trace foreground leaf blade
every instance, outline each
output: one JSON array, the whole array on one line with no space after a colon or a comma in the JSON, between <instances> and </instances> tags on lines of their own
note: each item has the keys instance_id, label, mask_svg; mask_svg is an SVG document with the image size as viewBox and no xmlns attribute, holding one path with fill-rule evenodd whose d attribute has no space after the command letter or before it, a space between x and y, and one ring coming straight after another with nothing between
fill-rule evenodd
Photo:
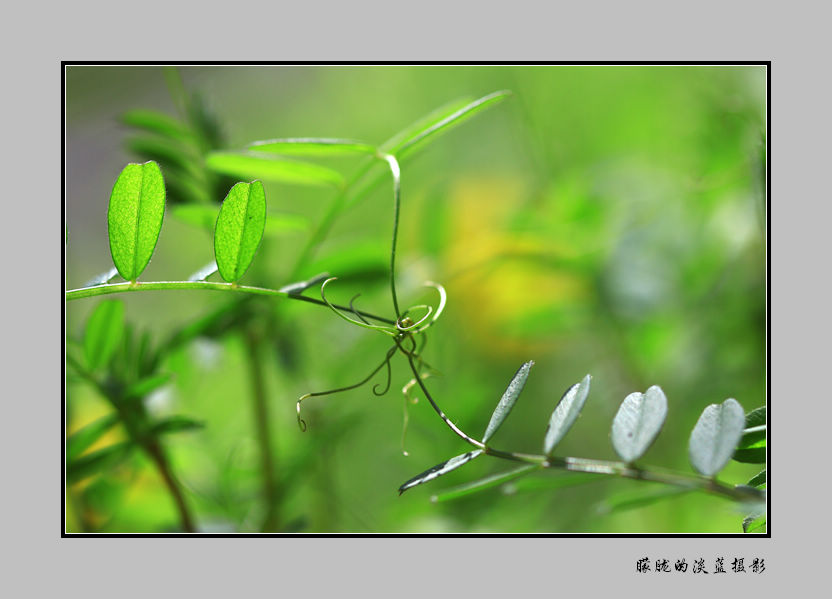
<instances>
[{"instance_id":1,"label":"foreground leaf blade","mask_svg":"<svg viewBox=\"0 0 832 599\"><path fill-rule=\"evenodd\" d=\"M481 442L486 443L501 425L510 413L516 402L526 383L530 370L534 363L532 360L523 364L515 374L501 398L490 419Z\"/></svg>"},{"instance_id":2,"label":"foreground leaf blade","mask_svg":"<svg viewBox=\"0 0 832 599\"><path fill-rule=\"evenodd\" d=\"M215 257L218 270L223 279L228 282L236 282L244 275L251 263L262 239L265 223L266 208L264 187L260 181L249 183L238 183L233 186L223 203L217 219L214 238Z\"/></svg>"},{"instance_id":3,"label":"foreground leaf blade","mask_svg":"<svg viewBox=\"0 0 832 599\"><path fill-rule=\"evenodd\" d=\"M126 459L132 449L132 443L128 442L121 442L84 455L73 461L68 461L66 472L66 483L71 484L77 482L102 471L115 466Z\"/></svg>"},{"instance_id":4,"label":"foreground leaf blade","mask_svg":"<svg viewBox=\"0 0 832 599\"><path fill-rule=\"evenodd\" d=\"M401 158L413 151L429 139L447 131L452 127L458 125L482 111L499 103L511 95L511 92L503 90L492 93L471 102L435 122L429 124L392 148L391 151L397 158Z\"/></svg>"},{"instance_id":5,"label":"foreground leaf blade","mask_svg":"<svg viewBox=\"0 0 832 599\"><path fill-rule=\"evenodd\" d=\"M458 468L483 454L483 450L478 449L454 457L431 468L402 484L399 488L400 495L405 491L416 486L430 481Z\"/></svg>"},{"instance_id":6,"label":"foreground leaf blade","mask_svg":"<svg viewBox=\"0 0 832 599\"><path fill-rule=\"evenodd\" d=\"M111 358L121 343L125 328L124 315L125 310L123 301L118 300L104 300L98 304L88 320L83 340L84 356L87 367L92 371L104 366Z\"/></svg>"},{"instance_id":7,"label":"foreground leaf blade","mask_svg":"<svg viewBox=\"0 0 832 599\"><path fill-rule=\"evenodd\" d=\"M431 497L431 501L435 503L456 499L497 486L503 483L514 479L527 473L540 468L538 465L530 464L509 471L503 472L469 483L452 488Z\"/></svg>"},{"instance_id":8,"label":"foreground leaf blade","mask_svg":"<svg viewBox=\"0 0 832 599\"><path fill-rule=\"evenodd\" d=\"M129 281L135 281L148 264L157 243L163 220L165 207L165 188L160 168L156 162L151 161L143 164L129 164L123 169L116 182L111 194L108 210L108 229L110 248L114 264L123 278Z\"/></svg>"},{"instance_id":9,"label":"foreground leaf blade","mask_svg":"<svg viewBox=\"0 0 832 599\"><path fill-rule=\"evenodd\" d=\"M731 458L743 432L745 421L745 415L740 404L734 398L729 398L721 404L711 404L704 410L691 434L689 445L689 457L692 465L701 475L710 477L716 475L728 462Z\"/></svg>"},{"instance_id":10,"label":"foreground leaf blade","mask_svg":"<svg viewBox=\"0 0 832 599\"><path fill-rule=\"evenodd\" d=\"M248 149L255 151L295 155L331 156L364 154L376 154L376 148L371 145L356 140L327 138L287 138L256 141L251 143Z\"/></svg>"},{"instance_id":11,"label":"foreground leaf blade","mask_svg":"<svg viewBox=\"0 0 832 599\"><path fill-rule=\"evenodd\" d=\"M631 463L642 457L652 444L663 426L667 412L667 399L659 386L652 386L644 393L635 392L627 396L621 405L612 424L611 437L613 446L617 454L627 463Z\"/></svg>"},{"instance_id":12,"label":"foreground leaf blade","mask_svg":"<svg viewBox=\"0 0 832 599\"><path fill-rule=\"evenodd\" d=\"M66 443L66 460L71 461L77 458L93 445L113 427L117 424L118 420L117 414L109 414L79 429L68 437Z\"/></svg>"},{"instance_id":13,"label":"foreground leaf blade","mask_svg":"<svg viewBox=\"0 0 832 599\"><path fill-rule=\"evenodd\" d=\"M168 434L203 429L206 425L202 422L183 416L171 416L155 424L151 429L153 435Z\"/></svg>"},{"instance_id":14,"label":"foreground leaf blade","mask_svg":"<svg viewBox=\"0 0 832 599\"><path fill-rule=\"evenodd\" d=\"M286 159L272 154L259 153L243 151L241 152L226 151L210 153L206 158L206 166L215 171L224 174L241 178L252 179L256 178L271 181L308 185L328 185L339 186L343 184L343 178L340 173L331 169L311 163Z\"/></svg>"},{"instance_id":15,"label":"foreground leaf blade","mask_svg":"<svg viewBox=\"0 0 832 599\"><path fill-rule=\"evenodd\" d=\"M126 112L122 117L122 121L126 124L130 126L171 138L188 141L192 139L192 135L188 128L172 117L166 114L152 110L137 109Z\"/></svg>"},{"instance_id":16,"label":"foreground leaf blade","mask_svg":"<svg viewBox=\"0 0 832 599\"><path fill-rule=\"evenodd\" d=\"M544 442L544 452L548 455L552 455L553 450L571 428L578 416L587 398L590 387L591 376L587 374L581 382L572 386L566 391L557 405L550 419Z\"/></svg>"}]
</instances>

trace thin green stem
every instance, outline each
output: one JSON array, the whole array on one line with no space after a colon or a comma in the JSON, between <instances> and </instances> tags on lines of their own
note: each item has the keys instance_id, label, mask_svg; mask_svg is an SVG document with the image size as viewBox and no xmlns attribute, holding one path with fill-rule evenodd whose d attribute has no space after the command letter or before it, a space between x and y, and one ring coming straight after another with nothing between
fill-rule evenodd
<instances>
[{"instance_id":1,"label":"thin green stem","mask_svg":"<svg viewBox=\"0 0 832 599\"><path fill-rule=\"evenodd\" d=\"M277 470L272 449L273 443L271 430L269 424L270 420L263 368L260 341L255 332L249 329L244 340L248 356L252 389L253 416L257 437L261 462L263 500L266 508L262 526L262 532L274 532L279 530L280 520L278 509L280 501L280 493L275 474Z\"/></svg>"},{"instance_id":2,"label":"thin green stem","mask_svg":"<svg viewBox=\"0 0 832 599\"><path fill-rule=\"evenodd\" d=\"M397 320L401 320L401 316L398 303L395 282L395 264L400 208L400 180L401 180L399 164L394 156L387 154L382 157L388 162L393 179L394 209L393 229L391 246L390 267L390 283L392 300Z\"/></svg>"},{"instance_id":3,"label":"thin green stem","mask_svg":"<svg viewBox=\"0 0 832 599\"><path fill-rule=\"evenodd\" d=\"M199 281L164 281L160 282L129 282L94 286L65 291L66 301L120 293L160 290L195 290L199 289L235 293L262 295L306 302L324 306L330 306L325 301L297 294L293 294L273 289L219 282ZM395 326L395 320L379 316L363 311L355 311L363 317ZM344 311L352 311L350 307L332 303L331 306Z\"/></svg>"}]
</instances>

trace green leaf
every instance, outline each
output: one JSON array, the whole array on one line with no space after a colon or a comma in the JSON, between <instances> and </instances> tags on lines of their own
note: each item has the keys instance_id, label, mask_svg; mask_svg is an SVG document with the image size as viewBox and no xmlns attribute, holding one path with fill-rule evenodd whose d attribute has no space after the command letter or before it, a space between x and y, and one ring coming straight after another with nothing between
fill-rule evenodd
<instances>
[{"instance_id":1,"label":"green leaf","mask_svg":"<svg viewBox=\"0 0 832 599\"><path fill-rule=\"evenodd\" d=\"M400 496L406 490L434 479L456 469L483 454L483 450L478 449L454 457L435 466L427 470L406 482L399 487L399 492Z\"/></svg>"},{"instance_id":2,"label":"green leaf","mask_svg":"<svg viewBox=\"0 0 832 599\"><path fill-rule=\"evenodd\" d=\"M363 154L376 154L376 148L363 142L346 139L322 138L287 138L266 140L252 142L249 146L250 150L282 154L299 155L332 156Z\"/></svg>"},{"instance_id":3,"label":"green leaf","mask_svg":"<svg viewBox=\"0 0 832 599\"><path fill-rule=\"evenodd\" d=\"M753 514L745 517L742 524L744 533L749 533L756 532L765 533L766 518L765 514L757 515Z\"/></svg>"},{"instance_id":4,"label":"green leaf","mask_svg":"<svg viewBox=\"0 0 832 599\"><path fill-rule=\"evenodd\" d=\"M250 266L263 235L266 211L265 193L261 181L255 181L251 183L238 183L233 186L222 205L216 223L214 239L215 259L220 274L226 282L237 282Z\"/></svg>"},{"instance_id":5,"label":"green leaf","mask_svg":"<svg viewBox=\"0 0 832 599\"><path fill-rule=\"evenodd\" d=\"M86 454L78 458L67 463L66 478L66 483L71 484L77 482L102 471L116 466L128 457L132 448L132 443L128 442L121 442L109 446L100 450Z\"/></svg>"},{"instance_id":6,"label":"green leaf","mask_svg":"<svg viewBox=\"0 0 832 599\"><path fill-rule=\"evenodd\" d=\"M729 398L721 404L712 404L705 408L690 436L689 449L689 457L692 465L700 474L710 477L716 475L730 460L741 437L745 421L745 416L741 406L735 399Z\"/></svg>"},{"instance_id":7,"label":"green leaf","mask_svg":"<svg viewBox=\"0 0 832 599\"><path fill-rule=\"evenodd\" d=\"M745 418L745 429L766 425L766 406L757 408L747 414Z\"/></svg>"},{"instance_id":8,"label":"green leaf","mask_svg":"<svg viewBox=\"0 0 832 599\"><path fill-rule=\"evenodd\" d=\"M766 423L748 428L745 428L733 456L733 460L744 463L765 463L767 456L767 440L766 436L767 432L767 428ZM748 415L745 422L748 423Z\"/></svg>"},{"instance_id":9,"label":"green leaf","mask_svg":"<svg viewBox=\"0 0 832 599\"><path fill-rule=\"evenodd\" d=\"M732 460L743 463L762 464L766 462L767 456L766 442L764 438L757 444L748 448L736 449L732 456Z\"/></svg>"},{"instance_id":10,"label":"green leaf","mask_svg":"<svg viewBox=\"0 0 832 599\"><path fill-rule=\"evenodd\" d=\"M532 360L523 364L518 370L513 377L501 398L491 417L482 440L483 444L487 442L497 430L510 413L524 387L529 374L530 369L534 363Z\"/></svg>"},{"instance_id":11,"label":"green leaf","mask_svg":"<svg viewBox=\"0 0 832 599\"><path fill-rule=\"evenodd\" d=\"M742 436L738 445L738 449L753 447L765 446L767 428L765 424L745 429L744 428Z\"/></svg>"},{"instance_id":12,"label":"green leaf","mask_svg":"<svg viewBox=\"0 0 832 599\"><path fill-rule=\"evenodd\" d=\"M648 489L646 490L642 489L618 494L603 501L598 507L598 513L605 515L617 512L649 506L660 501L673 498L691 492L691 489L680 487L666 487L668 488Z\"/></svg>"},{"instance_id":13,"label":"green leaf","mask_svg":"<svg viewBox=\"0 0 832 599\"><path fill-rule=\"evenodd\" d=\"M758 488L765 488L767 482L766 475L766 471L765 469L753 477L748 481L747 486Z\"/></svg>"},{"instance_id":14,"label":"green leaf","mask_svg":"<svg viewBox=\"0 0 832 599\"><path fill-rule=\"evenodd\" d=\"M151 430L153 435L167 434L188 431L198 430L205 427L205 423L183 416L171 416L154 424Z\"/></svg>"},{"instance_id":15,"label":"green leaf","mask_svg":"<svg viewBox=\"0 0 832 599\"><path fill-rule=\"evenodd\" d=\"M497 91L469 103L455 110L451 113L427 125L420 130L415 132L403 141L398 143L387 151L400 158L415 150L430 138L438 135L474 116L480 112L501 102L512 93L508 91Z\"/></svg>"},{"instance_id":16,"label":"green leaf","mask_svg":"<svg viewBox=\"0 0 832 599\"><path fill-rule=\"evenodd\" d=\"M476 492L482 491L496 486L516 478L534 470L539 469L539 467L531 463L509 471L500 473L447 490L431 497L432 502L437 503L460 498Z\"/></svg>"},{"instance_id":17,"label":"green leaf","mask_svg":"<svg viewBox=\"0 0 832 599\"><path fill-rule=\"evenodd\" d=\"M122 122L130 126L145 130L152 133L156 133L166 137L182 140L190 140L192 135L188 128L174 118L166 114L152 110L137 109L129 111L122 116Z\"/></svg>"},{"instance_id":18,"label":"green leaf","mask_svg":"<svg viewBox=\"0 0 832 599\"><path fill-rule=\"evenodd\" d=\"M108 213L108 227L110 248L114 264L123 278L128 281L135 281L148 264L158 240L165 209L165 188L161 172L157 163L151 161L143 164L129 164L123 169L116 182L110 198Z\"/></svg>"},{"instance_id":19,"label":"green leaf","mask_svg":"<svg viewBox=\"0 0 832 599\"><path fill-rule=\"evenodd\" d=\"M66 459L71 461L77 458L85 451L94 444L118 422L118 418L117 414L110 414L100 418L76 431L67 438L66 447Z\"/></svg>"},{"instance_id":20,"label":"green leaf","mask_svg":"<svg viewBox=\"0 0 832 599\"><path fill-rule=\"evenodd\" d=\"M641 458L654 441L663 426L667 412L667 400L661 388L657 386L652 386L644 393L636 392L627 396L619 408L612 425L611 438L613 446L617 454L627 463L631 463Z\"/></svg>"},{"instance_id":21,"label":"green leaf","mask_svg":"<svg viewBox=\"0 0 832 599\"><path fill-rule=\"evenodd\" d=\"M124 320L124 303L120 300L104 300L99 303L88 319L83 340L85 362L90 370L95 370L105 365L112 357L121 342L124 332L125 325Z\"/></svg>"},{"instance_id":22,"label":"green leaf","mask_svg":"<svg viewBox=\"0 0 832 599\"><path fill-rule=\"evenodd\" d=\"M141 398L146 396L167 384L171 381L173 375L170 373L165 373L144 378L131 385L126 390L124 395L128 398Z\"/></svg>"},{"instance_id":23,"label":"green leaf","mask_svg":"<svg viewBox=\"0 0 832 599\"><path fill-rule=\"evenodd\" d=\"M213 232L215 227L220 208L219 206L197 205L189 204L173 206L170 210L173 217L188 224ZM277 235L285 232L304 231L308 229L309 223L303 216L283 213L270 213L266 215L264 235Z\"/></svg>"},{"instance_id":24,"label":"green leaf","mask_svg":"<svg viewBox=\"0 0 832 599\"><path fill-rule=\"evenodd\" d=\"M504 485L502 492L506 495L512 495L521 492L532 492L544 490L548 491L586 484L603 480L607 477L594 473L572 472L545 477L529 477Z\"/></svg>"},{"instance_id":25,"label":"green leaf","mask_svg":"<svg viewBox=\"0 0 832 599\"><path fill-rule=\"evenodd\" d=\"M550 456L556 446L572 426L577 418L587 398L590 387L591 376L587 374L581 382L572 386L565 392L551 416L544 441L544 452Z\"/></svg>"},{"instance_id":26,"label":"green leaf","mask_svg":"<svg viewBox=\"0 0 832 599\"><path fill-rule=\"evenodd\" d=\"M211 152L206 158L206 166L214 171L241 178L258 178L271 181L309 185L325 185L342 186L343 178L339 172L312 163L290 160L269 154L240 151Z\"/></svg>"},{"instance_id":27,"label":"green leaf","mask_svg":"<svg viewBox=\"0 0 832 599\"><path fill-rule=\"evenodd\" d=\"M137 137L127 140L126 145L129 150L142 157L163 164L168 172L172 169L198 179L204 178L204 174L201 170L192 151L175 140L157 137Z\"/></svg>"}]
</instances>

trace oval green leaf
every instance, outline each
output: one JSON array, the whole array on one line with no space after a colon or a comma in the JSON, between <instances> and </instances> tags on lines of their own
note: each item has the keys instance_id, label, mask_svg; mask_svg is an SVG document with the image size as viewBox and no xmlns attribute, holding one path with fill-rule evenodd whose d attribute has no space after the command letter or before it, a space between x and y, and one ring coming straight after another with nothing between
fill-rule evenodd
<instances>
[{"instance_id":1,"label":"oval green leaf","mask_svg":"<svg viewBox=\"0 0 832 599\"><path fill-rule=\"evenodd\" d=\"M691 434L689 445L689 457L692 465L701 475L710 477L716 475L730 460L742 435L745 422L745 416L741 406L734 398L728 398L721 404L711 404L704 410Z\"/></svg>"},{"instance_id":2,"label":"oval green leaf","mask_svg":"<svg viewBox=\"0 0 832 599\"><path fill-rule=\"evenodd\" d=\"M577 418L587 398L590 387L591 376L587 374L581 382L572 386L565 392L551 416L544 441L544 451L547 455L551 455L554 449L572 426Z\"/></svg>"},{"instance_id":3,"label":"oval green leaf","mask_svg":"<svg viewBox=\"0 0 832 599\"><path fill-rule=\"evenodd\" d=\"M612 424L611 437L613 446L617 454L628 464L640 459L654 441L661 429L665 420L667 412L667 399L659 386L652 386L644 393L635 392L625 398L618 411Z\"/></svg>"},{"instance_id":4,"label":"oval green leaf","mask_svg":"<svg viewBox=\"0 0 832 599\"><path fill-rule=\"evenodd\" d=\"M287 138L266 140L252 142L249 146L249 150L282 154L324 156L339 156L343 155L368 154L372 155L376 153L376 148L363 142L346 139L322 138Z\"/></svg>"},{"instance_id":5,"label":"oval green leaf","mask_svg":"<svg viewBox=\"0 0 832 599\"><path fill-rule=\"evenodd\" d=\"M501 398L491 417L482 440L485 444L501 425L511 411L524 387L534 361L530 361L523 364L515 374Z\"/></svg>"},{"instance_id":6,"label":"oval green leaf","mask_svg":"<svg viewBox=\"0 0 832 599\"><path fill-rule=\"evenodd\" d=\"M115 265L120 275L127 281L135 281L145 268L150 260L159 236L165 209L165 186L159 166L156 162L151 161L143 164L129 164L123 169L116 182L111 194L108 211L108 230L111 254Z\"/></svg>"},{"instance_id":7,"label":"oval green leaf","mask_svg":"<svg viewBox=\"0 0 832 599\"><path fill-rule=\"evenodd\" d=\"M85 331L83 343L85 361L89 369L93 371L105 365L111 358L122 341L125 327L124 316L125 310L123 302L119 300L104 300L98 304L88 319Z\"/></svg>"},{"instance_id":8,"label":"oval green leaf","mask_svg":"<svg viewBox=\"0 0 832 599\"><path fill-rule=\"evenodd\" d=\"M212 170L228 175L243 178L257 178L265 180L287 183L310 185L323 185L342 186L343 178L340 173L329 168L306 162L290 160L271 154L240 151L211 152L206 158L206 166Z\"/></svg>"},{"instance_id":9,"label":"oval green leaf","mask_svg":"<svg viewBox=\"0 0 832 599\"><path fill-rule=\"evenodd\" d=\"M400 486L399 491L400 496L405 491L411 488L439 477L458 468L479 456L483 454L483 450L478 449L454 457L427 470L406 482Z\"/></svg>"},{"instance_id":10,"label":"oval green leaf","mask_svg":"<svg viewBox=\"0 0 832 599\"><path fill-rule=\"evenodd\" d=\"M252 261L262 238L265 224L266 207L264 187L260 181L249 183L238 183L234 185L222 204L216 223L214 239L215 258L218 270L223 279L228 282L235 282L242 278Z\"/></svg>"}]
</instances>

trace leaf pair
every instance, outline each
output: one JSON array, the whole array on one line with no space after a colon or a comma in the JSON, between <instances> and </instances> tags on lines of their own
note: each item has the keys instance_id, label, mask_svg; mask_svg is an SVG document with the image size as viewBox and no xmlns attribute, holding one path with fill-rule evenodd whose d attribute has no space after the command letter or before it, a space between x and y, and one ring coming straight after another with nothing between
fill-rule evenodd
<instances>
[{"instance_id":1,"label":"leaf pair","mask_svg":"<svg viewBox=\"0 0 832 599\"><path fill-rule=\"evenodd\" d=\"M152 161L142 164L129 164L123 169L114 186L110 199L108 213L108 226L111 254L118 273L126 280L135 282L147 266L158 241L165 209L165 184L158 164ZM266 219L265 192L261 181L234 185L223 203L216 220L214 240L216 264L220 274L227 282L237 282L249 267L263 236Z\"/></svg>"}]
</instances>

